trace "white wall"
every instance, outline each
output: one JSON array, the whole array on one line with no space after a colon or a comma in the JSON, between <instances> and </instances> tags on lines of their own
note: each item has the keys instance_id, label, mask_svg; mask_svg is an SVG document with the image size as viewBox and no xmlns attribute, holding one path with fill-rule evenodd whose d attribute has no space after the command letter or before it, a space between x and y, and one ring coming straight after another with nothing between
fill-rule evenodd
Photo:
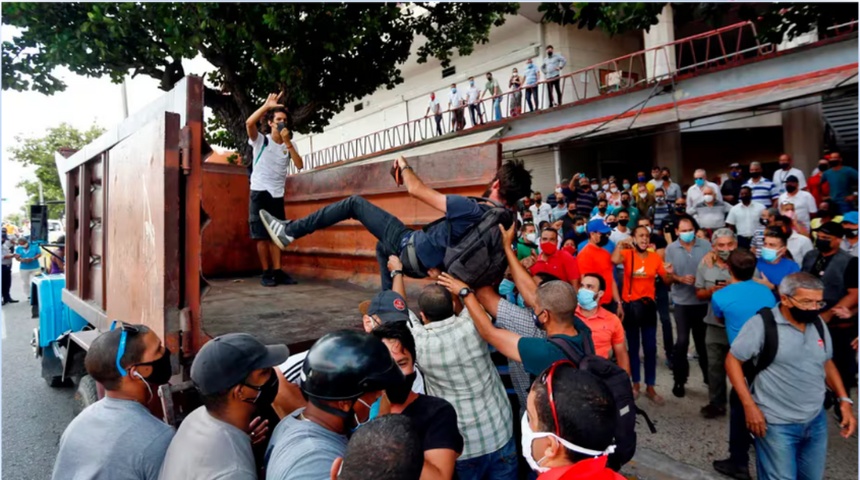
<instances>
[{"instance_id":1,"label":"white wall","mask_svg":"<svg viewBox=\"0 0 860 480\"><path fill-rule=\"evenodd\" d=\"M555 151L549 150L540 152L527 155L517 156L518 159L523 160L526 169L531 170L532 180L532 190L535 192L541 192L545 199L550 193L554 193L557 184L555 168Z\"/></svg>"}]
</instances>

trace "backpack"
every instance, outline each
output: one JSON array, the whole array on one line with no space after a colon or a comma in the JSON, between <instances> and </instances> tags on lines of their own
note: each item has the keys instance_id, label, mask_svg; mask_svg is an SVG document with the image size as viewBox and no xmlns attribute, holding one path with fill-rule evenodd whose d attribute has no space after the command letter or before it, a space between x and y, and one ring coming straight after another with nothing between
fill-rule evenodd
<instances>
[{"instance_id":1,"label":"backpack","mask_svg":"<svg viewBox=\"0 0 860 480\"><path fill-rule=\"evenodd\" d=\"M761 309L757 313L761 316L764 326L764 340L762 349L757 356L756 362L747 361L743 363L742 368L749 387L751 388L755 379L758 374L768 368L775 358L778 348L778 334L777 325L772 310L766 307ZM813 323L822 341L826 342L824 327L821 318L817 317ZM826 343L824 346L826 352Z\"/></svg>"},{"instance_id":2,"label":"backpack","mask_svg":"<svg viewBox=\"0 0 860 480\"><path fill-rule=\"evenodd\" d=\"M565 339L549 336L548 340L562 350L567 358L572 361L577 368L588 372L603 380L612 393L617 409L617 421L615 434L616 450L608 456L607 466L616 471L632 459L635 453L637 440L635 428L637 414L644 417L651 432L656 434L656 429L650 419L644 411L639 410L635 404L629 375L620 367L608 359L595 355L590 342L583 342L585 355L579 354Z\"/></svg>"},{"instance_id":3,"label":"backpack","mask_svg":"<svg viewBox=\"0 0 860 480\"><path fill-rule=\"evenodd\" d=\"M268 145L268 137L263 134L263 145L260 151L257 155L253 162L247 164L246 167L248 172L249 178L253 172L253 167L257 164L266 148Z\"/></svg>"},{"instance_id":4,"label":"backpack","mask_svg":"<svg viewBox=\"0 0 860 480\"><path fill-rule=\"evenodd\" d=\"M513 214L501 204L490 199L477 197L468 197L476 201L489 203L493 205L485 210L480 221L470 227L456 245L449 245L445 252L444 263L445 270L471 287L476 288L495 284L502 278L508 266L499 225L509 228L513 222Z\"/></svg>"}]
</instances>

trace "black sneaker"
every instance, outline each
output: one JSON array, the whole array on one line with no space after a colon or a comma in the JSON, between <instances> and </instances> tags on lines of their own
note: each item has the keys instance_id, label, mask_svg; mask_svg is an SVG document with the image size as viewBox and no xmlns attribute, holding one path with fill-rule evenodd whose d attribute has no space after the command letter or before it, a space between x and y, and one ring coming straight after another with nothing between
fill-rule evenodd
<instances>
[{"instance_id":1,"label":"black sneaker","mask_svg":"<svg viewBox=\"0 0 860 480\"><path fill-rule=\"evenodd\" d=\"M267 287L273 287L277 286L277 282L274 275L272 271L268 270L263 273L261 280L261 285Z\"/></svg>"},{"instance_id":2,"label":"black sneaker","mask_svg":"<svg viewBox=\"0 0 860 480\"><path fill-rule=\"evenodd\" d=\"M285 227L291 222L289 221L283 221L276 218L266 211L264 210L260 210L261 221L269 234L273 242L282 250L286 250L287 246L295 239L287 235Z\"/></svg>"},{"instance_id":3,"label":"black sneaker","mask_svg":"<svg viewBox=\"0 0 860 480\"><path fill-rule=\"evenodd\" d=\"M686 392L685 391L685 385L681 383L676 382L672 390L673 395L679 398L681 398L685 397Z\"/></svg>"},{"instance_id":4,"label":"black sneaker","mask_svg":"<svg viewBox=\"0 0 860 480\"><path fill-rule=\"evenodd\" d=\"M700 409L700 412L704 418L708 419L712 419L724 416L726 415L726 408L723 406L714 405L709 403Z\"/></svg>"},{"instance_id":5,"label":"black sneaker","mask_svg":"<svg viewBox=\"0 0 860 480\"><path fill-rule=\"evenodd\" d=\"M292 277L282 270L276 268L273 273L275 281L280 285L293 285L297 283Z\"/></svg>"},{"instance_id":6,"label":"black sneaker","mask_svg":"<svg viewBox=\"0 0 860 480\"><path fill-rule=\"evenodd\" d=\"M12 298L5 300L5 303L19 303L19 301L14 299L10 299Z\"/></svg>"},{"instance_id":7,"label":"black sneaker","mask_svg":"<svg viewBox=\"0 0 860 480\"><path fill-rule=\"evenodd\" d=\"M717 460L713 462L713 468L719 473L738 480L751 480L751 477L748 466L741 466L736 464L729 459L722 460Z\"/></svg>"}]
</instances>

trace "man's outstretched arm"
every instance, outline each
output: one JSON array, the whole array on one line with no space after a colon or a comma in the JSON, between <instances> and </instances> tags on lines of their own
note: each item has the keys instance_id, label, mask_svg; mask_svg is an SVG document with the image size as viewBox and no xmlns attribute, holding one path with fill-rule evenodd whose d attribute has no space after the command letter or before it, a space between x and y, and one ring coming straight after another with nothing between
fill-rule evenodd
<instances>
[{"instance_id":1,"label":"man's outstretched arm","mask_svg":"<svg viewBox=\"0 0 860 480\"><path fill-rule=\"evenodd\" d=\"M246 131L250 140L255 141L258 134L257 124L269 110L284 106L279 103L284 93L279 94L272 94L268 95L266 102L249 117L246 121ZM302 161L299 158L299 163Z\"/></svg>"},{"instance_id":2,"label":"man's outstretched arm","mask_svg":"<svg viewBox=\"0 0 860 480\"><path fill-rule=\"evenodd\" d=\"M408 164L403 156L396 158L396 165L400 168L404 183L410 195L443 213L447 212L447 201L445 195L425 185Z\"/></svg>"}]
</instances>

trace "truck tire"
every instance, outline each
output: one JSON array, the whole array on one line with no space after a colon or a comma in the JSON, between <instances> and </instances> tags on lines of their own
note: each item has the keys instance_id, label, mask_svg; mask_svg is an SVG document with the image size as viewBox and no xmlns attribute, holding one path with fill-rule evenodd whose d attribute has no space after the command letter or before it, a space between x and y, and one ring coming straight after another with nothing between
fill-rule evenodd
<instances>
[{"instance_id":1,"label":"truck tire","mask_svg":"<svg viewBox=\"0 0 860 480\"><path fill-rule=\"evenodd\" d=\"M75 395L76 407L76 415L89 406L98 401L97 383L90 375L86 375L81 378Z\"/></svg>"}]
</instances>

